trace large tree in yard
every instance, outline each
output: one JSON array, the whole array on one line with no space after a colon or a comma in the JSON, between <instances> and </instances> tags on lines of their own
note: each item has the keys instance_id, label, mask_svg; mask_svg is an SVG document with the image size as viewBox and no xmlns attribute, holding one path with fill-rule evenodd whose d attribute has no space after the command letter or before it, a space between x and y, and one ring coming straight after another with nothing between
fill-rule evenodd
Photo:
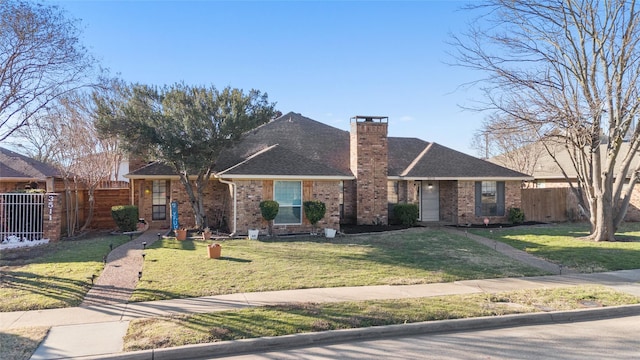
<instances>
[{"instance_id":1,"label":"large tree in yard","mask_svg":"<svg viewBox=\"0 0 640 360\"><path fill-rule=\"evenodd\" d=\"M131 154L157 160L169 165L177 172L188 196L198 228L208 227L204 206L204 192L213 173L214 166L221 151L239 141L245 132L271 120L275 113L274 108L275 104L269 102L267 95L253 89L247 93L241 90L228 87L221 90L211 87L190 86L183 84L176 84L159 88L143 85L132 85L124 90L121 100L108 99L96 97L98 108L98 128L103 134L120 138L122 147Z\"/></svg>"},{"instance_id":2,"label":"large tree in yard","mask_svg":"<svg viewBox=\"0 0 640 360\"><path fill-rule=\"evenodd\" d=\"M0 5L0 142L6 139L19 129L32 124L34 118L56 99L72 90L76 89L84 84L93 65L93 61L79 41L78 21L65 17L65 13L55 6L34 2L18 0L1 0Z\"/></svg>"},{"instance_id":3,"label":"large tree in yard","mask_svg":"<svg viewBox=\"0 0 640 360\"><path fill-rule=\"evenodd\" d=\"M559 144L571 155L572 169L578 176L574 189L579 197L584 199L591 223L590 239L597 241L615 240L615 233L624 218L634 186L638 181L640 168L632 162L640 147L640 130L633 125L640 114L640 47L639 13L635 1L621 0L600 1L594 0L573 1L490 0L472 4L473 10L483 13L466 34L454 37L459 64L481 71L487 76L479 81L488 101L478 107L509 118L513 125L535 130L540 142L548 145L552 158ZM563 172L568 173L570 169L564 167Z\"/></svg>"}]
</instances>

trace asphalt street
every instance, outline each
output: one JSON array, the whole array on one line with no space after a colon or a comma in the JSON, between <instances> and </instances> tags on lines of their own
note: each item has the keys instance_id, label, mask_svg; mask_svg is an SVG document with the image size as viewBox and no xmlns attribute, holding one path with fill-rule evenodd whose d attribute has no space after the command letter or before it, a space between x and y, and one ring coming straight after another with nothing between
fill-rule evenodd
<instances>
[{"instance_id":1,"label":"asphalt street","mask_svg":"<svg viewBox=\"0 0 640 360\"><path fill-rule=\"evenodd\" d=\"M257 360L292 359L315 360L338 359L483 359L565 359L570 360L636 359L640 358L640 316L558 324L512 327L489 330L434 334L345 343L333 345L308 347L282 351L221 358L229 360Z\"/></svg>"}]
</instances>

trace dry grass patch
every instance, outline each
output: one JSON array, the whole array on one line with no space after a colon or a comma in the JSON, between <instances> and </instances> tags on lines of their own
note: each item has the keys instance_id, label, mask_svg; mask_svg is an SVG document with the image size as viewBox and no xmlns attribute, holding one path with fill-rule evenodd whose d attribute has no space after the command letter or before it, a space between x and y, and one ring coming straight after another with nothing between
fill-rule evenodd
<instances>
[{"instance_id":1,"label":"dry grass patch","mask_svg":"<svg viewBox=\"0 0 640 360\"><path fill-rule=\"evenodd\" d=\"M45 327L32 327L34 328L11 329L0 332L0 358L4 359L21 360L27 360L30 358L47 334L49 328Z\"/></svg>"},{"instance_id":2,"label":"dry grass patch","mask_svg":"<svg viewBox=\"0 0 640 360\"><path fill-rule=\"evenodd\" d=\"M278 336L308 332L441 320L559 310L586 308L585 302L603 307L639 303L639 298L599 286L581 286L565 288L513 291L497 294L477 294L408 299L316 304L312 303L291 304L203 314L185 315L151 319L135 320L131 322L125 339L124 350L128 351L270 336Z\"/></svg>"}]
</instances>

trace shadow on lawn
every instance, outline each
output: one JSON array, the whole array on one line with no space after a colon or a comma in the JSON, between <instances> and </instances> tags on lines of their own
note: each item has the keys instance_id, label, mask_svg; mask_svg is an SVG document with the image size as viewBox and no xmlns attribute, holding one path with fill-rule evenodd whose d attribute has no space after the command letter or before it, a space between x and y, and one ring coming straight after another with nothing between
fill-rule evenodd
<instances>
[{"instance_id":1,"label":"shadow on lawn","mask_svg":"<svg viewBox=\"0 0 640 360\"><path fill-rule=\"evenodd\" d=\"M44 297L62 302L60 307L73 306L78 305L91 287L90 280L82 281L52 276L47 276L45 281L39 281L39 278L45 279L44 277L25 272L7 272L3 271L0 277L0 287L8 289L13 289L39 295Z\"/></svg>"}]
</instances>

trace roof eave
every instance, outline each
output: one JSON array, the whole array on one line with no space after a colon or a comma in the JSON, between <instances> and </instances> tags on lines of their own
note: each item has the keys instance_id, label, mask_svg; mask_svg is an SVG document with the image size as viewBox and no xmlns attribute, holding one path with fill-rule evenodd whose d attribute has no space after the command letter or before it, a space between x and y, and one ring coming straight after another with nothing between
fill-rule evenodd
<instances>
[{"instance_id":1,"label":"roof eave","mask_svg":"<svg viewBox=\"0 0 640 360\"><path fill-rule=\"evenodd\" d=\"M353 176L337 175L262 175L256 174L252 175L230 174L223 174L217 177L224 180L254 180L258 179L291 180L353 180L356 178Z\"/></svg>"},{"instance_id":2,"label":"roof eave","mask_svg":"<svg viewBox=\"0 0 640 360\"><path fill-rule=\"evenodd\" d=\"M391 180L408 180L417 181L421 180L442 181L448 180L477 181L530 181L535 179L532 177L413 177L393 176L389 176L388 179Z\"/></svg>"}]
</instances>

